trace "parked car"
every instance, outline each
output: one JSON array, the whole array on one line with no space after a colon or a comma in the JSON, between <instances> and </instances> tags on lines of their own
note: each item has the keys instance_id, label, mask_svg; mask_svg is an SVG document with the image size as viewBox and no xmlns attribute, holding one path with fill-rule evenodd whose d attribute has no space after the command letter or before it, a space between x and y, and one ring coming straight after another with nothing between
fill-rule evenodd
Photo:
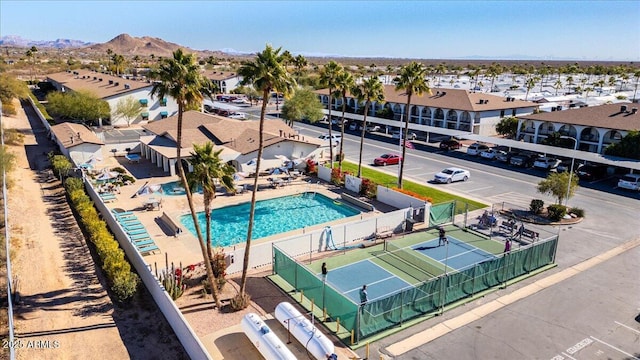
<instances>
[{"instance_id":1,"label":"parked car","mask_svg":"<svg viewBox=\"0 0 640 360\"><path fill-rule=\"evenodd\" d=\"M445 150L449 150L460 149L462 145L461 144L460 142L454 139L448 139L450 140L445 140L440 143L439 148Z\"/></svg>"},{"instance_id":2,"label":"parked car","mask_svg":"<svg viewBox=\"0 0 640 360\"><path fill-rule=\"evenodd\" d=\"M640 189L640 174L627 174L622 177L618 182L618 187L621 188L631 190L639 191Z\"/></svg>"},{"instance_id":3,"label":"parked car","mask_svg":"<svg viewBox=\"0 0 640 360\"><path fill-rule=\"evenodd\" d=\"M503 162L509 163L511 158L514 156L518 155L521 153L518 151L508 151L510 152L505 152L497 154L496 157L497 160Z\"/></svg>"},{"instance_id":4,"label":"parked car","mask_svg":"<svg viewBox=\"0 0 640 360\"><path fill-rule=\"evenodd\" d=\"M481 152L489 149L490 148L486 145L477 143L474 143L467 148L467 154L473 156L478 156Z\"/></svg>"},{"instance_id":5,"label":"parked car","mask_svg":"<svg viewBox=\"0 0 640 360\"><path fill-rule=\"evenodd\" d=\"M607 166L602 164L585 164L578 167L576 171L577 175L582 180L591 181L604 178L607 174Z\"/></svg>"},{"instance_id":6,"label":"parked car","mask_svg":"<svg viewBox=\"0 0 640 360\"><path fill-rule=\"evenodd\" d=\"M561 162L561 160L555 158L549 157L539 157L541 158L537 158L532 165L536 168L548 170L555 169Z\"/></svg>"},{"instance_id":7,"label":"parked car","mask_svg":"<svg viewBox=\"0 0 640 360\"><path fill-rule=\"evenodd\" d=\"M414 132L409 131L407 136L408 140L416 140L417 138L417 134ZM392 134L392 138L395 139L400 139L401 137L401 132L399 131L394 131Z\"/></svg>"},{"instance_id":8,"label":"parked car","mask_svg":"<svg viewBox=\"0 0 640 360\"><path fill-rule=\"evenodd\" d=\"M441 171L434 176L434 181L440 183L450 183L458 181L467 181L470 177L470 172L466 170L458 168L452 167L450 168L446 168Z\"/></svg>"},{"instance_id":9,"label":"parked car","mask_svg":"<svg viewBox=\"0 0 640 360\"><path fill-rule=\"evenodd\" d=\"M402 158L400 155L391 153L386 153L375 159L374 160L374 164L379 166L383 166L390 165L398 164L399 162Z\"/></svg>"},{"instance_id":10,"label":"parked car","mask_svg":"<svg viewBox=\"0 0 640 360\"><path fill-rule=\"evenodd\" d=\"M358 128L359 124L357 122L354 122L350 123L350 124L348 128L351 131L356 131Z\"/></svg>"},{"instance_id":11,"label":"parked car","mask_svg":"<svg viewBox=\"0 0 640 360\"><path fill-rule=\"evenodd\" d=\"M247 118L245 113L241 112L234 112L227 116L230 118L235 119L239 119L243 120Z\"/></svg>"},{"instance_id":12,"label":"parked car","mask_svg":"<svg viewBox=\"0 0 640 360\"><path fill-rule=\"evenodd\" d=\"M341 135L339 134L332 134L331 137L327 134L324 134L319 136L319 139L324 140L322 141L328 142L332 139L331 143L335 145L339 144L341 141Z\"/></svg>"},{"instance_id":13,"label":"parked car","mask_svg":"<svg viewBox=\"0 0 640 360\"><path fill-rule=\"evenodd\" d=\"M331 121L332 125L340 125L342 120L340 119L342 118L337 118L333 117ZM345 126L348 122L348 121L346 118L344 121Z\"/></svg>"},{"instance_id":14,"label":"parked car","mask_svg":"<svg viewBox=\"0 0 640 360\"><path fill-rule=\"evenodd\" d=\"M571 159L567 160L563 160L555 169L555 171L559 173L566 172L571 167L572 161ZM575 171L578 167L582 165L580 162L574 160L573 163L573 171Z\"/></svg>"},{"instance_id":15,"label":"parked car","mask_svg":"<svg viewBox=\"0 0 640 360\"><path fill-rule=\"evenodd\" d=\"M366 129L364 130L367 132L377 132L381 131L381 127L378 125L367 125ZM361 131L361 126L360 129Z\"/></svg>"},{"instance_id":16,"label":"parked car","mask_svg":"<svg viewBox=\"0 0 640 360\"><path fill-rule=\"evenodd\" d=\"M531 167L535 161L537 157L537 155L536 154L528 153L520 153L517 155L515 155L510 159L509 164L520 167Z\"/></svg>"},{"instance_id":17,"label":"parked car","mask_svg":"<svg viewBox=\"0 0 640 360\"><path fill-rule=\"evenodd\" d=\"M480 157L491 160L495 160L497 158L498 154L502 153L506 154L506 152L502 150L494 149L496 148L492 148L483 151L480 153Z\"/></svg>"}]
</instances>

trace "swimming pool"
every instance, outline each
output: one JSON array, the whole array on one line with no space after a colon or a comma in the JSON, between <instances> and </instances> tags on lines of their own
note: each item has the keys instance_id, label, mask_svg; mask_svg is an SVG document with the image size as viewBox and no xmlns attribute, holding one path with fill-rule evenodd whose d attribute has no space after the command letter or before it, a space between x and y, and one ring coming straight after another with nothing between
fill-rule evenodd
<instances>
[{"instance_id":1,"label":"swimming pool","mask_svg":"<svg viewBox=\"0 0 640 360\"><path fill-rule=\"evenodd\" d=\"M305 227L324 223L356 215L361 212L340 201L336 201L318 193L305 193L266 200L257 201L255 212L254 228L251 239L256 239ZM240 204L212 210L212 237L214 246L227 246L246 241L250 207L250 202ZM180 223L196 237L193 219L189 213L180 217ZM206 223L204 212L198 212L198 221L203 231Z\"/></svg>"}]
</instances>

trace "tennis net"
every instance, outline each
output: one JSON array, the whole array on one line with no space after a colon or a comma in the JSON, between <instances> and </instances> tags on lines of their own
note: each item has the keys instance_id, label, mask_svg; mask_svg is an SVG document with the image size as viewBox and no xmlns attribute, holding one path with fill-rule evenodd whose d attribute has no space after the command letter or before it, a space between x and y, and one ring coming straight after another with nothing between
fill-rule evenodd
<instances>
[{"instance_id":1,"label":"tennis net","mask_svg":"<svg viewBox=\"0 0 640 360\"><path fill-rule=\"evenodd\" d=\"M433 278L438 276L444 273L443 267L439 264L435 262L431 262L425 257L421 255L416 255L413 249L402 248L390 241L387 241L385 248L386 252L397 258L398 258L418 269L422 272L427 274Z\"/></svg>"}]
</instances>

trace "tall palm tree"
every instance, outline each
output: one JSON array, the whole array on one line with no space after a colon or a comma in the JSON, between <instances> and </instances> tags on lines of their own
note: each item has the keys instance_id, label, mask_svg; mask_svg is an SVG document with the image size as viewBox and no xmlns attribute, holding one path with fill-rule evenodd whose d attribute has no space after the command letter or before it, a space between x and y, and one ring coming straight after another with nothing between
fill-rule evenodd
<instances>
[{"instance_id":1,"label":"tall palm tree","mask_svg":"<svg viewBox=\"0 0 640 360\"><path fill-rule=\"evenodd\" d=\"M207 253L210 260L213 260L211 230L211 204L216 196L216 182L222 184L226 190L231 191L234 187L233 175L236 170L230 165L223 162L220 158L220 154L223 149L213 152L213 143L207 142L202 145L193 144L194 151L190 153L191 157L189 161L193 167L193 171L187 174L187 178L188 186L192 192L197 190L199 186L202 190L206 223L206 237Z\"/></svg>"},{"instance_id":2,"label":"tall palm tree","mask_svg":"<svg viewBox=\"0 0 640 360\"><path fill-rule=\"evenodd\" d=\"M287 96L291 93L295 85L295 81L287 71L284 63L284 59L280 53L281 48L275 49L270 45L266 45L265 49L261 52L256 54L256 58L252 61L243 61L238 73L243 79L242 84L245 85L251 84L256 90L262 92L263 99L259 123L259 144L256 167L259 172L263 150L263 135L267 101L269 94L273 91L279 92ZM258 186L258 176L255 176L250 209L250 214L243 263L243 268L239 296L245 298L245 291L251 244L252 233L254 221L256 200L256 193Z\"/></svg>"},{"instance_id":3,"label":"tall palm tree","mask_svg":"<svg viewBox=\"0 0 640 360\"><path fill-rule=\"evenodd\" d=\"M342 98L342 115L340 123L341 135L341 139L344 139L345 115L346 106L347 102L347 95L355 85L354 79L351 73L345 70L343 70L338 76L336 80L336 91ZM339 154L343 154L343 141L340 142ZM342 155L339 158L339 168L342 172Z\"/></svg>"},{"instance_id":4,"label":"tall palm tree","mask_svg":"<svg viewBox=\"0 0 640 360\"><path fill-rule=\"evenodd\" d=\"M364 113L360 143L360 150L357 176L361 177L362 158L363 148L366 126L367 122L366 121L368 110L373 101L381 103L385 101L384 88L378 77L373 76L356 85L352 90L353 95L357 98L359 102L364 102Z\"/></svg>"},{"instance_id":5,"label":"tall palm tree","mask_svg":"<svg viewBox=\"0 0 640 360\"><path fill-rule=\"evenodd\" d=\"M340 73L344 71L344 68L339 64L332 60L328 64L324 66L320 73L320 82L322 86L326 86L328 88L329 94L328 117L329 121L328 133L329 131L329 139L333 139L332 136L332 118L331 113L333 105L333 93L336 88L337 84L337 80ZM332 140L329 147L330 153L330 168L333 169L334 153L333 154L334 146Z\"/></svg>"},{"instance_id":6,"label":"tall palm tree","mask_svg":"<svg viewBox=\"0 0 640 360\"><path fill-rule=\"evenodd\" d=\"M425 67L421 64L416 62L411 62L401 68L399 76L395 79L396 85L395 87L396 91L404 91L407 97L407 102L405 111L404 122L405 122L400 141L403 142L408 138L408 128L410 117L411 100L413 95L421 96L425 92L430 93L431 90L425 76L427 75ZM398 188L403 188L403 173L406 156L406 147L404 143L402 143L402 160L400 163L400 169L398 179Z\"/></svg>"},{"instance_id":7,"label":"tall palm tree","mask_svg":"<svg viewBox=\"0 0 640 360\"><path fill-rule=\"evenodd\" d=\"M183 184L188 184L181 155L182 143L183 115L185 108L196 106L203 100L203 93L210 96L208 81L201 73L194 54L185 54L181 48L173 52L172 58L164 58L157 69L150 73L150 77L156 80L150 94L162 98L169 96L175 99L178 105L176 151L179 176ZM220 310L221 304L217 294L217 289L215 285L215 280L202 233L199 225L191 191L187 186L185 191L205 265L207 276L216 306Z\"/></svg>"}]
</instances>

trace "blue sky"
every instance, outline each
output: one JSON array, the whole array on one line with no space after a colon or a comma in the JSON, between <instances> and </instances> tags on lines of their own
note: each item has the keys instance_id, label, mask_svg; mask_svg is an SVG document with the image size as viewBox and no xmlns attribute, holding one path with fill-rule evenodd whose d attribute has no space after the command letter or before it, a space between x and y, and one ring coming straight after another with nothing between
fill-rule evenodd
<instances>
[{"instance_id":1,"label":"blue sky","mask_svg":"<svg viewBox=\"0 0 640 360\"><path fill-rule=\"evenodd\" d=\"M249 52L259 51L268 43L296 54L442 59L482 57L501 59L533 58L538 59L615 60L640 61L640 1L396 1L187 1L29 1L1 0L0 5L0 35L16 35L33 40L74 39L95 42L105 42L120 34L157 37L195 49L221 50L226 49Z\"/></svg>"}]
</instances>

